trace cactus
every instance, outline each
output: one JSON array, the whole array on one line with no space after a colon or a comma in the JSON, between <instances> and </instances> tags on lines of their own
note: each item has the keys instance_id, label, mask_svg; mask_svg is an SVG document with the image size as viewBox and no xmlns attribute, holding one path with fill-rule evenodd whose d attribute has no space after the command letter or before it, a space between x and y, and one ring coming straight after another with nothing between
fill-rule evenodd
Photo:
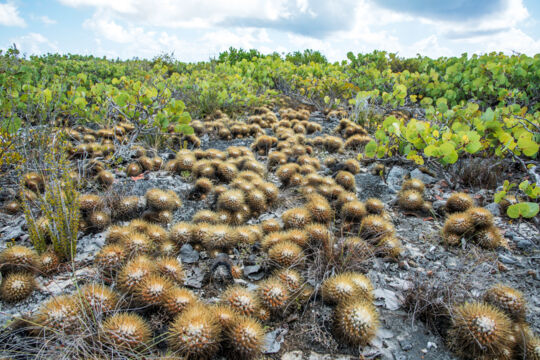
<instances>
[{"instance_id":1,"label":"cactus","mask_svg":"<svg viewBox=\"0 0 540 360\"><path fill-rule=\"evenodd\" d=\"M279 278L270 278L259 284L258 293L261 300L262 305L266 308L274 312L284 309L287 304L290 297L288 287L282 283Z\"/></svg>"},{"instance_id":2,"label":"cactus","mask_svg":"<svg viewBox=\"0 0 540 360\"><path fill-rule=\"evenodd\" d=\"M238 285L233 285L228 288L222 293L221 297L221 301L225 304L229 306L239 313L243 315L252 316L256 315L260 307L259 299L257 297L254 293Z\"/></svg>"},{"instance_id":3,"label":"cactus","mask_svg":"<svg viewBox=\"0 0 540 360\"><path fill-rule=\"evenodd\" d=\"M451 325L448 331L448 343L450 348L459 356L464 359L477 359L481 358L486 359L493 358L512 359L512 351L516 341L512 326L511 320L501 311L489 304L478 302L472 303L466 303L456 306L451 313Z\"/></svg>"},{"instance_id":4,"label":"cactus","mask_svg":"<svg viewBox=\"0 0 540 360\"><path fill-rule=\"evenodd\" d=\"M118 313L106 319L102 325L101 334L102 341L108 343L121 350L131 351L142 350L145 348L151 339L151 332L150 328L144 319L139 315L132 313Z\"/></svg>"},{"instance_id":5,"label":"cactus","mask_svg":"<svg viewBox=\"0 0 540 360\"><path fill-rule=\"evenodd\" d=\"M373 305L365 300L359 299L350 299L339 304L335 310L334 317L335 330L339 338L344 340L351 345L358 345L365 346L374 337L379 326L378 315Z\"/></svg>"},{"instance_id":6,"label":"cactus","mask_svg":"<svg viewBox=\"0 0 540 360\"><path fill-rule=\"evenodd\" d=\"M452 193L447 200L445 205L445 209L448 213L463 212L467 210L473 206L474 202L470 195L461 192Z\"/></svg>"},{"instance_id":7,"label":"cactus","mask_svg":"<svg viewBox=\"0 0 540 360\"><path fill-rule=\"evenodd\" d=\"M500 284L496 284L487 290L484 295L484 301L500 309L513 319L517 321L522 321L525 319L526 307L526 302L524 298L523 293L511 287Z\"/></svg>"},{"instance_id":8,"label":"cactus","mask_svg":"<svg viewBox=\"0 0 540 360\"><path fill-rule=\"evenodd\" d=\"M232 323L226 331L226 336L228 340L228 343L236 357L240 359L252 359L258 357L262 352L265 339L264 336L264 331L261 325L255 319L244 316L238 316L232 320Z\"/></svg>"},{"instance_id":9,"label":"cactus","mask_svg":"<svg viewBox=\"0 0 540 360\"><path fill-rule=\"evenodd\" d=\"M23 271L34 272L39 269L39 257L35 251L27 247L18 245L14 245L5 249L0 252L0 269L2 272L19 271Z\"/></svg>"},{"instance_id":10,"label":"cactus","mask_svg":"<svg viewBox=\"0 0 540 360\"><path fill-rule=\"evenodd\" d=\"M301 260L303 255L301 247L296 244L289 241L281 241L274 245L269 249L268 254L269 258L275 262L279 265L284 267L288 267L297 264Z\"/></svg>"},{"instance_id":11,"label":"cactus","mask_svg":"<svg viewBox=\"0 0 540 360\"><path fill-rule=\"evenodd\" d=\"M284 229L297 228L302 228L311 222L311 214L306 208L302 208L293 208L285 211L282 215L282 220L284 224Z\"/></svg>"},{"instance_id":12,"label":"cactus","mask_svg":"<svg viewBox=\"0 0 540 360\"><path fill-rule=\"evenodd\" d=\"M213 358L219 349L221 328L218 321L213 315L210 309L201 304L193 304L183 312L176 317L170 327L167 336L169 346L179 354L188 358Z\"/></svg>"},{"instance_id":13,"label":"cactus","mask_svg":"<svg viewBox=\"0 0 540 360\"><path fill-rule=\"evenodd\" d=\"M34 290L36 286L34 275L32 273L24 272L11 272L6 275L2 280L0 287L0 298L5 301L10 303L14 303L23 300L29 296Z\"/></svg>"}]
</instances>

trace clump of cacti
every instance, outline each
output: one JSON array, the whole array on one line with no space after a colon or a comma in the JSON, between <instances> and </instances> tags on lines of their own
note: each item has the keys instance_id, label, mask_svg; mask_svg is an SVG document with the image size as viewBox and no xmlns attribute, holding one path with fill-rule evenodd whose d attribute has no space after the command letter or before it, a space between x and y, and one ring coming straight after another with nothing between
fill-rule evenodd
<instances>
[{"instance_id":1,"label":"clump of cacti","mask_svg":"<svg viewBox=\"0 0 540 360\"><path fill-rule=\"evenodd\" d=\"M501 311L489 304L478 302L471 302L459 305L453 308L451 315L451 324L448 333L448 345L457 355L464 359L495 358L511 359L513 354L513 349L516 343L511 320Z\"/></svg>"}]
</instances>

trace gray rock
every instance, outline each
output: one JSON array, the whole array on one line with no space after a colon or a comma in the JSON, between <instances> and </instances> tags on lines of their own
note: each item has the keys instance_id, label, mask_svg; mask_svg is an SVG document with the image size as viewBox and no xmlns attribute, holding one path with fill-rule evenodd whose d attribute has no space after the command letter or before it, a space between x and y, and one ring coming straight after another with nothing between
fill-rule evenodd
<instances>
[{"instance_id":1,"label":"gray rock","mask_svg":"<svg viewBox=\"0 0 540 360\"><path fill-rule=\"evenodd\" d=\"M384 202L387 202L392 199L395 192L388 187L380 176L373 175L368 173L362 173L355 175L355 179L357 187L357 194L360 200L365 200L371 197L376 197L380 199Z\"/></svg>"},{"instance_id":2,"label":"gray rock","mask_svg":"<svg viewBox=\"0 0 540 360\"><path fill-rule=\"evenodd\" d=\"M279 352L282 344L284 340L285 336L288 332L288 330L283 328L279 328L267 333L265 336L265 342L263 352L265 354L271 354ZM301 355L300 358L301 360Z\"/></svg>"},{"instance_id":3,"label":"gray rock","mask_svg":"<svg viewBox=\"0 0 540 360\"><path fill-rule=\"evenodd\" d=\"M440 214L442 214L444 211L445 206L446 202L442 200L437 200L432 203L432 207L434 211Z\"/></svg>"},{"instance_id":4,"label":"gray rock","mask_svg":"<svg viewBox=\"0 0 540 360\"><path fill-rule=\"evenodd\" d=\"M517 246L522 250L527 250L531 249L534 244L533 244L530 240L519 237L517 240Z\"/></svg>"},{"instance_id":5,"label":"gray rock","mask_svg":"<svg viewBox=\"0 0 540 360\"><path fill-rule=\"evenodd\" d=\"M303 356L303 355L302 351L290 351L292 352L288 352L282 355L281 360L302 360Z\"/></svg>"},{"instance_id":6,"label":"gray rock","mask_svg":"<svg viewBox=\"0 0 540 360\"><path fill-rule=\"evenodd\" d=\"M1 242L5 242L10 241L13 239L17 239L24 235L25 233L22 228L21 226L7 226L1 229L0 228L0 233L2 233L2 237L0 239Z\"/></svg>"},{"instance_id":7,"label":"gray rock","mask_svg":"<svg viewBox=\"0 0 540 360\"><path fill-rule=\"evenodd\" d=\"M75 257L75 261L86 261L94 259L96 255L105 244L105 236L106 232L102 232L97 234L89 234L82 237L77 241L77 253Z\"/></svg>"},{"instance_id":8,"label":"gray rock","mask_svg":"<svg viewBox=\"0 0 540 360\"><path fill-rule=\"evenodd\" d=\"M321 354L311 351L309 355L308 360L350 360L352 356L346 355L339 355Z\"/></svg>"},{"instance_id":9,"label":"gray rock","mask_svg":"<svg viewBox=\"0 0 540 360\"><path fill-rule=\"evenodd\" d=\"M408 172L407 170L399 166L394 166L388 173L387 175L386 182L387 183L389 188L395 193L397 193L400 189L405 176L409 173Z\"/></svg>"},{"instance_id":10,"label":"gray rock","mask_svg":"<svg viewBox=\"0 0 540 360\"><path fill-rule=\"evenodd\" d=\"M517 262L517 261L512 255L498 254L498 257L501 262L505 264L516 264Z\"/></svg>"},{"instance_id":11,"label":"gray rock","mask_svg":"<svg viewBox=\"0 0 540 360\"><path fill-rule=\"evenodd\" d=\"M416 178L421 180L426 184L432 184L436 182L438 180L437 179L429 175L424 173L418 169L414 169L410 174L411 178Z\"/></svg>"},{"instance_id":12,"label":"gray rock","mask_svg":"<svg viewBox=\"0 0 540 360\"><path fill-rule=\"evenodd\" d=\"M198 289L202 288L204 276L204 273L202 269L198 267L194 267L187 271L187 275L185 280L184 283L185 286L193 288Z\"/></svg>"},{"instance_id":13,"label":"gray rock","mask_svg":"<svg viewBox=\"0 0 540 360\"><path fill-rule=\"evenodd\" d=\"M253 266L248 266L244 267L244 274L249 280L256 281L260 280L264 277L265 273L262 269L260 265L251 265Z\"/></svg>"},{"instance_id":14,"label":"gray rock","mask_svg":"<svg viewBox=\"0 0 540 360\"><path fill-rule=\"evenodd\" d=\"M499 204L498 204L494 202L485 206L485 208L489 210L494 216L501 216L501 212L500 209Z\"/></svg>"},{"instance_id":15,"label":"gray rock","mask_svg":"<svg viewBox=\"0 0 540 360\"><path fill-rule=\"evenodd\" d=\"M400 346L403 351L408 351L412 349L413 347L412 343L407 339L408 340L403 339L405 340L399 340L399 344Z\"/></svg>"},{"instance_id":16,"label":"gray rock","mask_svg":"<svg viewBox=\"0 0 540 360\"><path fill-rule=\"evenodd\" d=\"M400 301L396 295L396 293L390 290L378 288L374 290L374 295L377 300L382 300L382 302L378 301L380 305L384 305L386 309L391 310L395 310L399 309L401 305Z\"/></svg>"},{"instance_id":17,"label":"gray rock","mask_svg":"<svg viewBox=\"0 0 540 360\"><path fill-rule=\"evenodd\" d=\"M193 247L189 244L185 244L181 247L180 251L180 255L179 256L182 262L187 264L196 263L199 261L199 256L200 258L199 252L193 249Z\"/></svg>"}]
</instances>

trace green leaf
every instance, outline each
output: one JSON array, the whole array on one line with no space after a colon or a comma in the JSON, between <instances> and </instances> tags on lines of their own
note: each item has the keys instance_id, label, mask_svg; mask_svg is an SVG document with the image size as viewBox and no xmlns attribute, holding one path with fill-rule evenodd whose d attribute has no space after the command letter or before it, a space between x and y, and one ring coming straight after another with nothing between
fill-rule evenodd
<instances>
[{"instance_id":1,"label":"green leaf","mask_svg":"<svg viewBox=\"0 0 540 360\"><path fill-rule=\"evenodd\" d=\"M532 134L528 133L523 133L518 139L517 143L518 147L522 150L523 154L529 157L534 157L537 153L539 149L540 145L537 143L532 139Z\"/></svg>"},{"instance_id":2,"label":"green leaf","mask_svg":"<svg viewBox=\"0 0 540 360\"><path fill-rule=\"evenodd\" d=\"M376 153L377 147L377 143L373 140L372 139L365 147L365 155L368 157L374 157Z\"/></svg>"},{"instance_id":3,"label":"green leaf","mask_svg":"<svg viewBox=\"0 0 540 360\"><path fill-rule=\"evenodd\" d=\"M45 98L45 102L48 103L50 103L52 100L52 93L50 89L46 89L42 91Z\"/></svg>"},{"instance_id":4,"label":"green leaf","mask_svg":"<svg viewBox=\"0 0 540 360\"><path fill-rule=\"evenodd\" d=\"M510 205L507 210L507 215L511 218L519 218L517 217L531 218L537 215L539 211L539 204L530 202L521 202L521 203Z\"/></svg>"},{"instance_id":5,"label":"green leaf","mask_svg":"<svg viewBox=\"0 0 540 360\"><path fill-rule=\"evenodd\" d=\"M179 133L182 133L186 135L190 135L194 134L194 130L191 126L184 124L179 124L175 126L175 131Z\"/></svg>"},{"instance_id":6,"label":"green leaf","mask_svg":"<svg viewBox=\"0 0 540 360\"><path fill-rule=\"evenodd\" d=\"M503 190L504 191L497 192L494 196L494 202L496 203L500 203L501 200L506 196L507 192Z\"/></svg>"},{"instance_id":7,"label":"green leaf","mask_svg":"<svg viewBox=\"0 0 540 360\"><path fill-rule=\"evenodd\" d=\"M128 94L124 93L122 93L115 97L115 101L118 106L122 107L126 106L127 103L129 98Z\"/></svg>"},{"instance_id":8,"label":"green leaf","mask_svg":"<svg viewBox=\"0 0 540 360\"><path fill-rule=\"evenodd\" d=\"M524 192L526 191L526 190L529 186L529 181L527 180L524 181L519 184L519 189Z\"/></svg>"},{"instance_id":9,"label":"green leaf","mask_svg":"<svg viewBox=\"0 0 540 360\"><path fill-rule=\"evenodd\" d=\"M2 129L3 128L8 132L6 133L12 134L16 133L20 128L22 124L22 120L18 117L15 117L10 120L6 119L2 125Z\"/></svg>"}]
</instances>

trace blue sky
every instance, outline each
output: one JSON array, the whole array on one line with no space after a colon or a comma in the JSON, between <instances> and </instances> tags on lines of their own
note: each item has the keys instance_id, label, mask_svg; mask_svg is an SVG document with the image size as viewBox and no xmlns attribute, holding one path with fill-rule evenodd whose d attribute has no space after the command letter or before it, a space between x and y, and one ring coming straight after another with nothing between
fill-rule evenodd
<instances>
[{"instance_id":1,"label":"blue sky","mask_svg":"<svg viewBox=\"0 0 540 360\"><path fill-rule=\"evenodd\" d=\"M322 51L332 61L343 59L348 51L359 52L370 52L376 49L396 52L403 56L414 56L418 53L434 57L498 51L525 53L529 55L540 53L540 1L536 0L257 0L9 0L0 0L0 48L5 49L14 43L27 55L52 52L87 54L117 58L151 58L160 54L174 52L175 57L184 61L206 60L231 46L244 49L255 48L265 53L294 51L309 48Z\"/></svg>"}]
</instances>

